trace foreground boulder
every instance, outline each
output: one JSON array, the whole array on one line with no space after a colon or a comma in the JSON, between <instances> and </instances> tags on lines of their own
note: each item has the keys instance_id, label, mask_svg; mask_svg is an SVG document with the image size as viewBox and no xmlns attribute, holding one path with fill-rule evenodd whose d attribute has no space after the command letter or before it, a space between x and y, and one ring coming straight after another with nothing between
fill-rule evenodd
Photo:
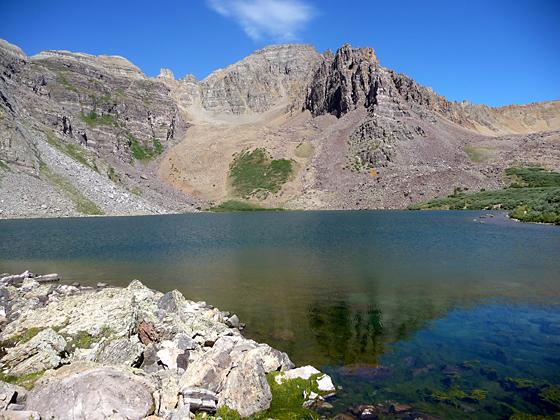
<instances>
[{"instance_id":1,"label":"foreground boulder","mask_svg":"<svg viewBox=\"0 0 560 420\"><path fill-rule=\"evenodd\" d=\"M152 413L154 409L154 403L152 395L153 390L147 381L138 376L114 367L97 366L90 363L82 363L78 362L61 368L38 382L28 396L26 408L41 413L42 418L73 419L98 419L117 418L140 419Z\"/></svg>"}]
</instances>

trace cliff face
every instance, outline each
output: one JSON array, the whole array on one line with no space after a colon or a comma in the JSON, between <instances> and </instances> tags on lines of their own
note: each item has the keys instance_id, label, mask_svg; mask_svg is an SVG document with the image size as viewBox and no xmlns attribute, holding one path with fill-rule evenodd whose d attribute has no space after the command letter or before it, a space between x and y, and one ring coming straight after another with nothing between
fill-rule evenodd
<instances>
[{"instance_id":1,"label":"cliff face","mask_svg":"<svg viewBox=\"0 0 560 420\"><path fill-rule=\"evenodd\" d=\"M261 204L306 208L400 208L415 200L450 193L454 187L489 188L501 185L498 172L511 163L542 163L554 169L560 166L556 143L560 122L560 101L499 108L451 102L408 77L383 67L372 49L343 46L335 53L320 54L308 45L278 45L265 48L226 68L216 71L200 82L190 75L178 81L170 71L163 70L158 78L146 77L137 67L122 57L92 55L50 50L29 58L18 47L0 41L0 198L4 218L20 215L76 215L83 212L83 201L93 213L120 214L188 211L233 198L229 170L235 155L247 148L265 148L272 158L293 160L295 171L278 193L261 195ZM465 150L474 148L486 156L476 163Z\"/></svg>"},{"instance_id":2,"label":"cliff face","mask_svg":"<svg viewBox=\"0 0 560 420\"><path fill-rule=\"evenodd\" d=\"M313 47L306 45L279 45L266 48L258 51L237 63L222 70L218 70L214 72L201 82L201 95L203 107L208 111L238 114L250 112L262 113L282 102L290 101L304 91L313 71L320 60L320 56Z\"/></svg>"},{"instance_id":3,"label":"cliff face","mask_svg":"<svg viewBox=\"0 0 560 420\"><path fill-rule=\"evenodd\" d=\"M143 199L141 171L145 178L149 177L149 161L155 159L172 143L182 138L188 125L164 83L156 79L147 78L137 67L121 57L96 56L62 51L46 51L30 58L15 47L3 42L0 47L1 134L0 159L13 169L4 178L15 178L15 172L21 171L30 177L22 177L21 183L29 187L29 192L18 198L11 185L4 185L2 189L9 203L31 204L30 215L41 215L45 201L54 202L52 208L63 207L57 215L80 214L74 208L67 209L69 195L75 196L70 201L75 201L76 191L96 207L94 213L119 214L164 212L180 208L188 209L190 205L187 199L168 199L164 196L166 185L154 186L147 195L155 195L147 200ZM53 195L41 200L41 184ZM60 194L50 188L54 184L64 183L70 188L55 188ZM5 204L5 210L17 213L22 209ZM20 202L27 196L30 203Z\"/></svg>"}]
</instances>

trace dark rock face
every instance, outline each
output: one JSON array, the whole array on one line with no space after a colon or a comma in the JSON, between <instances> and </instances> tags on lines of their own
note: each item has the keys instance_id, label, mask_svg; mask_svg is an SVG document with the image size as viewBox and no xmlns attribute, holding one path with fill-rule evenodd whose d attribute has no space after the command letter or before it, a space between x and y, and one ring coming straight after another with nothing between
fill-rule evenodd
<instances>
[{"instance_id":1,"label":"dark rock face","mask_svg":"<svg viewBox=\"0 0 560 420\"><path fill-rule=\"evenodd\" d=\"M311 111L315 116L327 113L335 115L339 117L361 105L367 107L374 105L379 85L379 63L372 48L360 48L356 49L344 44L333 57L330 53L325 54L324 59L317 70L309 87L305 103L305 108Z\"/></svg>"}]
</instances>

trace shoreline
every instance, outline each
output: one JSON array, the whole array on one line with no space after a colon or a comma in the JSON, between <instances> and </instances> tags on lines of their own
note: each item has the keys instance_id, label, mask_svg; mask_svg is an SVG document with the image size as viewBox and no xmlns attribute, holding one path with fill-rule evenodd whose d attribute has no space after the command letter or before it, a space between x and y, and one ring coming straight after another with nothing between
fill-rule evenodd
<instances>
[{"instance_id":1,"label":"shoreline","mask_svg":"<svg viewBox=\"0 0 560 420\"><path fill-rule=\"evenodd\" d=\"M59 275L36 276L28 271L18 275L3 276L0 280L0 368L0 386L8 397L0 402L5 415L20 415L32 418L68 418L74 416L99 419L118 414L128 418L144 418L185 419L194 413L229 417L274 418L277 399L289 394L290 406L285 409L310 415L337 392L330 377L311 366L295 368L288 355L269 346L244 337L241 332L243 326L237 315L222 311L206 303L187 300L178 290L162 293L148 288L135 279L126 287L114 287L99 283L97 287L59 284ZM64 391L71 397L62 402L56 397Z\"/></svg>"}]
</instances>

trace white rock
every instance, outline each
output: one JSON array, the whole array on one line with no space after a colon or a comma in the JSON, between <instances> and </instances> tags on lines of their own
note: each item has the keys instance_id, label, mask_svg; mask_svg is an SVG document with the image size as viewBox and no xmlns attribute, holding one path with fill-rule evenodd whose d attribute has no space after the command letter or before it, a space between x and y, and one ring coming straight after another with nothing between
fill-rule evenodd
<instances>
[{"instance_id":1,"label":"white rock","mask_svg":"<svg viewBox=\"0 0 560 420\"><path fill-rule=\"evenodd\" d=\"M317 385L319 390L323 392L327 392L331 393L336 391L336 390L332 381L332 380L329 375L324 374L323 376L317 379Z\"/></svg>"},{"instance_id":2,"label":"white rock","mask_svg":"<svg viewBox=\"0 0 560 420\"><path fill-rule=\"evenodd\" d=\"M312 366L309 365L298 368L288 370L280 374L275 377L275 381L280 385L284 380L297 379L295 378L305 379L309 379L313 375L322 373Z\"/></svg>"}]
</instances>

